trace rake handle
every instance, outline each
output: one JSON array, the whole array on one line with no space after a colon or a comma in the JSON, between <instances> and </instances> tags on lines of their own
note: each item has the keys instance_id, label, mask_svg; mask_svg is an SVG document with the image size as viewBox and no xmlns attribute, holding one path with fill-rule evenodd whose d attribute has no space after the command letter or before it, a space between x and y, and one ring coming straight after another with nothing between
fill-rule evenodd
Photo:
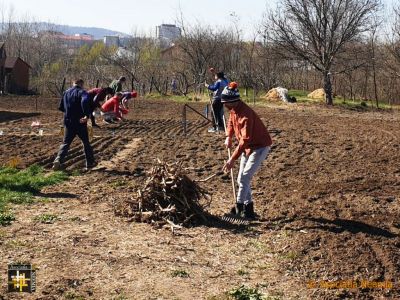
<instances>
[{"instance_id":1,"label":"rake handle","mask_svg":"<svg viewBox=\"0 0 400 300\"><path fill-rule=\"evenodd\" d=\"M236 194L236 191L234 175L233 168L230 169L230 174L232 187L233 193L234 201L235 205L237 200ZM225 132L226 132L226 126L225 113L223 116L223 120ZM231 150L229 146L228 149L228 157L229 161L231 157Z\"/></svg>"}]
</instances>

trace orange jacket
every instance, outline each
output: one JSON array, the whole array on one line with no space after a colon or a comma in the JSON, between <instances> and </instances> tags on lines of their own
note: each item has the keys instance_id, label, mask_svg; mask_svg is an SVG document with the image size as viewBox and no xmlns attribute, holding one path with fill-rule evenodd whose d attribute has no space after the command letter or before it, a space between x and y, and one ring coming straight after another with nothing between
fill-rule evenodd
<instances>
[{"instance_id":1,"label":"orange jacket","mask_svg":"<svg viewBox=\"0 0 400 300\"><path fill-rule=\"evenodd\" d=\"M121 118L121 116L119 106L119 101L117 97L118 96L113 96L113 97L109 99L103 104L101 108L103 112L109 112L113 111L115 114L117 118Z\"/></svg>"},{"instance_id":2,"label":"orange jacket","mask_svg":"<svg viewBox=\"0 0 400 300\"><path fill-rule=\"evenodd\" d=\"M272 139L267 129L259 117L248 105L241 101L240 101L237 106L231 109L226 134L231 139L234 133L239 143L233 153L231 159L236 160L244 152L246 156L249 156L253 150L272 145Z\"/></svg>"}]
</instances>

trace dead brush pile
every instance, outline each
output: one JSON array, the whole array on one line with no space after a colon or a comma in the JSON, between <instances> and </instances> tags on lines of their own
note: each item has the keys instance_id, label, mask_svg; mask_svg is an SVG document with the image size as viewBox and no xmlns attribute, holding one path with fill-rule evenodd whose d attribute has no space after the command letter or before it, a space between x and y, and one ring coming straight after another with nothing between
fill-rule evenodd
<instances>
[{"instance_id":1,"label":"dead brush pile","mask_svg":"<svg viewBox=\"0 0 400 300\"><path fill-rule=\"evenodd\" d=\"M170 164L165 163L158 160L146 175L145 183L143 188L138 189L137 194L127 200L124 200L115 207L115 214L127 217L133 221L151 223L157 225L169 224L173 226L188 226L201 224L207 221L205 209L210 204L211 198L207 192L185 174L181 162Z\"/></svg>"}]
</instances>

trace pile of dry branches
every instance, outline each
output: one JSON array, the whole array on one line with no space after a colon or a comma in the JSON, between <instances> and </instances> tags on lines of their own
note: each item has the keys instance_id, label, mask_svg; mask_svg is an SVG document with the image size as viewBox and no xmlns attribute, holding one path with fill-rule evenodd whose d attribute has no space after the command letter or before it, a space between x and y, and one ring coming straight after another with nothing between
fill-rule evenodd
<instances>
[{"instance_id":1,"label":"pile of dry branches","mask_svg":"<svg viewBox=\"0 0 400 300\"><path fill-rule=\"evenodd\" d=\"M146 222L161 225L168 223L174 227L195 225L203 223L207 221L206 214L204 210L209 204L211 199L206 191L188 177L183 171L181 163L168 164L158 160L148 173L144 187L138 190L137 195L128 200L125 200L116 210L116 214L128 217L132 220L139 222Z\"/></svg>"}]
</instances>

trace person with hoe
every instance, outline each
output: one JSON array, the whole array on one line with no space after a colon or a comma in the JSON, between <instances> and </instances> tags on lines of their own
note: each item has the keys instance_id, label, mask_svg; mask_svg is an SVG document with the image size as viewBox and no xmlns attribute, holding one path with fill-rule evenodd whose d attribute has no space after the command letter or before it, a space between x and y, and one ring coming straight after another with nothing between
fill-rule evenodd
<instances>
[{"instance_id":1,"label":"person with hoe","mask_svg":"<svg viewBox=\"0 0 400 300\"><path fill-rule=\"evenodd\" d=\"M86 166L85 171L95 166L96 164L94 157L93 150L90 144L87 127L87 122L91 114L88 99L89 98L87 93L83 88L84 81L81 79L76 80L71 88L65 91L59 105L59 110L64 113L64 117L63 121L64 125L64 137L58 153L53 163L53 170L59 170L63 168L63 164L68 152L70 146L75 137L78 136L81 140L83 144L86 161Z\"/></svg>"},{"instance_id":2,"label":"person with hoe","mask_svg":"<svg viewBox=\"0 0 400 300\"><path fill-rule=\"evenodd\" d=\"M239 186L237 195L236 204L231 210L231 214L250 219L255 219L254 207L251 192L251 181L253 176L267 157L271 148L272 140L267 129L257 114L245 103L241 101L236 82L232 82L221 92L221 102L229 111L229 118L226 129L226 134L225 147L231 148L234 134L239 144L223 167L223 171L228 172L233 166L235 161L240 157L240 165L237 180Z\"/></svg>"},{"instance_id":3,"label":"person with hoe","mask_svg":"<svg viewBox=\"0 0 400 300\"><path fill-rule=\"evenodd\" d=\"M224 131L223 116L224 111L223 110L223 106L221 103L221 94L223 90L229 83L225 76L223 72L219 72L215 74L215 83L211 85L205 83L205 86L211 91L213 91L212 107L213 115L213 127L208 130L208 132L213 132Z\"/></svg>"},{"instance_id":4,"label":"person with hoe","mask_svg":"<svg viewBox=\"0 0 400 300\"><path fill-rule=\"evenodd\" d=\"M118 79L113 80L109 86L109 87L113 89L113 94L117 93L122 91L122 84L126 82L126 78L123 76L122 76L117 80Z\"/></svg>"}]
</instances>

